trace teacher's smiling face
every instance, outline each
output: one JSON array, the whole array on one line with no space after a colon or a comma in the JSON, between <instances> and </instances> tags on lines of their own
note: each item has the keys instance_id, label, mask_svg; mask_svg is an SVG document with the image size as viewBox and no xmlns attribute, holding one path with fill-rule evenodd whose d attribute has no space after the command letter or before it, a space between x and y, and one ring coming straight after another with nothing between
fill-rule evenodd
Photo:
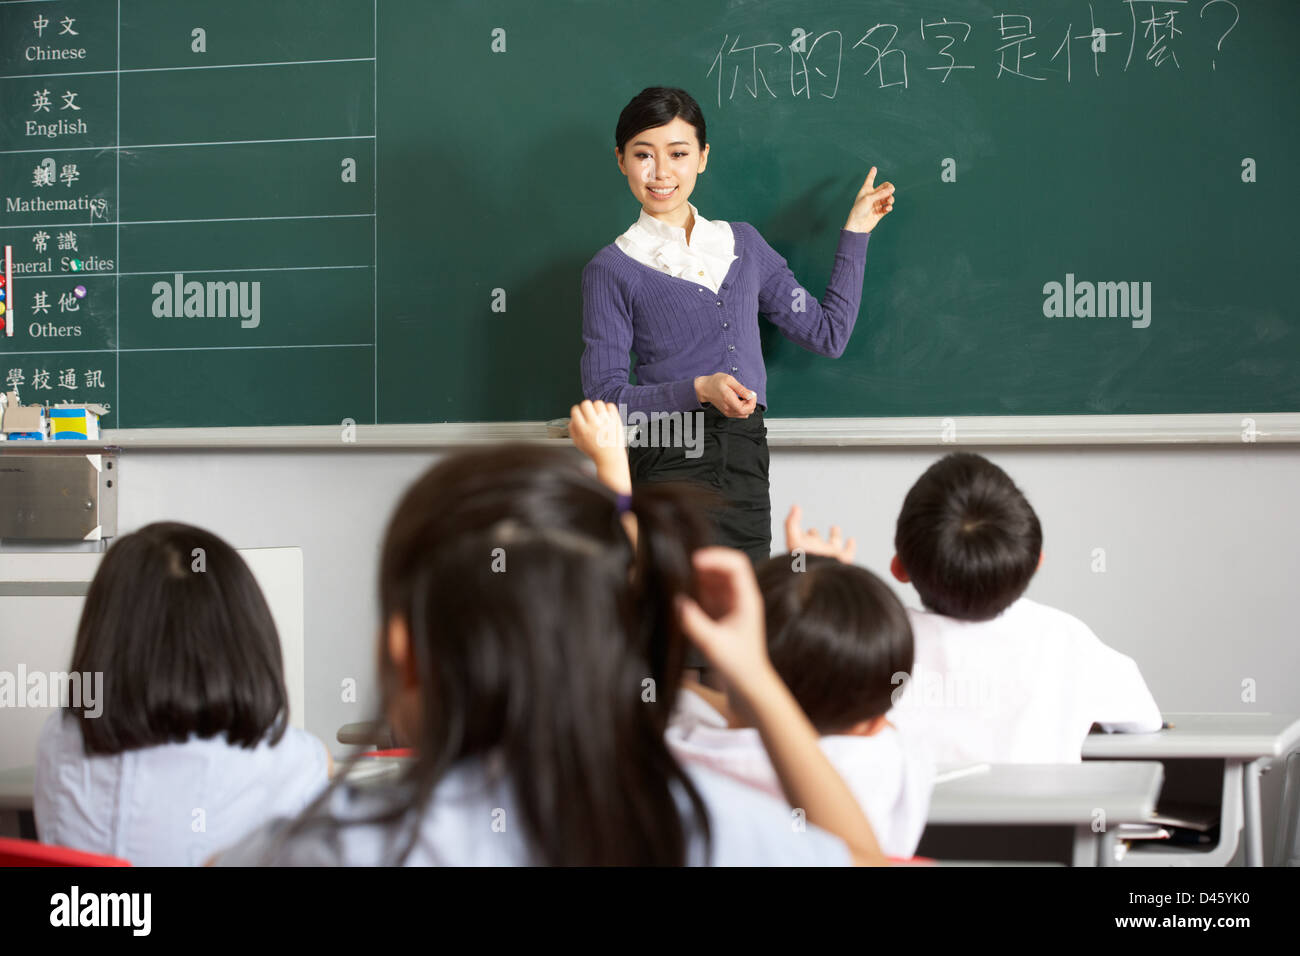
<instances>
[{"instance_id":1,"label":"teacher's smiling face","mask_svg":"<svg viewBox=\"0 0 1300 956\"><path fill-rule=\"evenodd\" d=\"M626 143L621 154L616 150L619 169L627 178L630 190L649 214L667 222L678 225L689 216L688 199L693 190L697 175L705 170L709 146L700 151L696 129L689 123L678 116L667 124L640 131Z\"/></svg>"}]
</instances>

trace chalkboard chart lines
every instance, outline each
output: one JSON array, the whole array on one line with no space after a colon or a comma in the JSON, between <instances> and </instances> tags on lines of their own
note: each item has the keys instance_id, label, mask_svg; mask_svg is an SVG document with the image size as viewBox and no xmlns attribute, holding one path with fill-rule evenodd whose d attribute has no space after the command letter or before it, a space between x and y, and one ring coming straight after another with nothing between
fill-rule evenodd
<instances>
[{"instance_id":1,"label":"chalkboard chart lines","mask_svg":"<svg viewBox=\"0 0 1300 956\"><path fill-rule=\"evenodd\" d=\"M19 389L25 402L92 401L108 406L107 427L249 420L252 409L326 380L335 382L349 417L372 422L377 402L377 55L377 0L265 3L235 0L216 9L151 0L28 0L0 4L0 194L4 195L0 242L15 247L14 338L0 339L2 387ZM320 420L318 407L300 420Z\"/></svg>"}]
</instances>

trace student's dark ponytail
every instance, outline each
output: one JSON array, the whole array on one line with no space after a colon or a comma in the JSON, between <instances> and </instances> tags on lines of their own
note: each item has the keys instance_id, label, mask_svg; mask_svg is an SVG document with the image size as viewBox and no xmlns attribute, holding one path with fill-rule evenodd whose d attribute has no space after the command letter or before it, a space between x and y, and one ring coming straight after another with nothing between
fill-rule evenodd
<instances>
[{"instance_id":1,"label":"student's dark ponytail","mask_svg":"<svg viewBox=\"0 0 1300 956\"><path fill-rule=\"evenodd\" d=\"M708 837L704 802L666 746L664 733L679 687L685 642L672 609L677 595L692 591L691 553L708 541L708 527L692 489L644 485L625 504L638 520L636 554L623 527L619 497L584 471L572 453L523 444L469 452L446 458L411 485L393 514L382 549L380 581L381 623L396 617L409 622L423 708L413 745L418 753L388 812L366 820L392 824L389 862L404 862L416 845L422 812L449 771L465 760L504 767L516 810L507 827L524 836L534 862L553 865L684 864L693 838ZM284 831L284 839L318 824L335 826L321 810L331 801L328 790L305 817ZM399 683L385 655L380 669L387 714ZM482 840L498 838L485 818Z\"/></svg>"},{"instance_id":2,"label":"student's dark ponytail","mask_svg":"<svg viewBox=\"0 0 1300 956\"><path fill-rule=\"evenodd\" d=\"M631 509L638 522L637 595L642 608L642 638L647 658L658 673L677 676L683 670L688 640L680 633L673 604L676 595L694 593L691 552L709 541L709 531L703 515L706 506L713 502L695 486L647 483L634 490ZM676 681L672 681L672 694L676 694Z\"/></svg>"},{"instance_id":3,"label":"student's dark ponytail","mask_svg":"<svg viewBox=\"0 0 1300 956\"><path fill-rule=\"evenodd\" d=\"M643 793L643 788L661 789L665 780L679 786L693 807L693 826L682 827L680 815L666 815L662 799L639 802L636 826L652 838L642 846L640 862L677 865L686 862L684 851L693 836L702 839L706 854L709 843L708 813L701 797L665 744L664 734L677 699L688 640L680 628L674 604L678 595L695 595L692 553L709 542L711 534L704 511L714 500L691 485L653 484L640 485L625 504L637 522L637 550L630 581L632 650L649 668L637 685L642 717L649 722L650 734L629 735L628 742L640 748L634 752L622 745L618 759L629 794ZM614 518L622 535L621 509L615 497ZM657 829L665 839L657 845L652 835ZM612 862L638 862L630 858Z\"/></svg>"}]
</instances>

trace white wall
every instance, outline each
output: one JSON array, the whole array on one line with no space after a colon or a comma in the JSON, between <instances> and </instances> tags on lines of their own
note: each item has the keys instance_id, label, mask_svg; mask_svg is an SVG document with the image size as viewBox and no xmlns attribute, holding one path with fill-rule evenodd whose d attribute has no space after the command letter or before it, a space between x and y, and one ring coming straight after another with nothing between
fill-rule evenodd
<instances>
[{"instance_id":1,"label":"white wall","mask_svg":"<svg viewBox=\"0 0 1300 956\"><path fill-rule=\"evenodd\" d=\"M1296 619L1300 518L1300 447L1241 445L981 449L1016 478L1037 510L1044 527L1046 561L1028 595L1078 615L1106 641L1137 660L1163 710L1300 712L1300 644ZM174 519L205 526L238 547L301 546L305 565L307 728L332 744L339 725L372 717L376 707L373 665L376 618L376 560L385 522L403 488L437 456L418 452L176 452L129 450L121 458L119 520L123 534L153 520ZM772 450L772 493L776 541L789 503L800 501L808 524L838 523L859 539L859 562L886 577L896 512L909 485L945 448L777 449ZM1266 859L1272 859L1272 823L1280 773L1266 775ZM359 684L358 703L342 703L339 687L349 677ZM1242 681L1256 681L1257 703L1242 703ZM1105 548L1106 573L1091 571L1094 548ZM916 601L910 588L898 587L907 601Z\"/></svg>"},{"instance_id":2,"label":"white wall","mask_svg":"<svg viewBox=\"0 0 1300 956\"><path fill-rule=\"evenodd\" d=\"M1243 445L1215 448L976 449L1002 466L1027 494L1043 525L1045 562L1029 588L1030 598L1065 609L1084 620L1109 644L1136 658L1162 710L1258 710L1300 712L1300 645L1294 600L1300 565L1300 496L1300 449ZM782 519L792 500L802 503L807 524L839 523L859 541L858 562L887 578L897 509L912 482L944 449L805 451L779 449L773 452L772 489L774 516ZM1242 703L1242 680L1256 681L1257 703ZM1104 548L1106 573L1091 571L1096 548ZM911 586L896 586L906 602L918 603Z\"/></svg>"}]
</instances>

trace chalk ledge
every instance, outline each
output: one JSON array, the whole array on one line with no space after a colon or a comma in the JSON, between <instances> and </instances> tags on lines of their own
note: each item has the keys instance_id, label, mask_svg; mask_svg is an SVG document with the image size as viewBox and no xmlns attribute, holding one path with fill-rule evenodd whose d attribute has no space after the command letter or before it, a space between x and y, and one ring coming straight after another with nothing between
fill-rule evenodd
<instances>
[{"instance_id":1,"label":"chalk ledge","mask_svg":"<svg viewBox=\"0 0 1300 956\"><path fill-rule=\"evenodd\" d=\"M1300 413L1243 413L1168 415L928 417L909 418L767 419L768 441L772 447L841 447L1037 445L1217 444L1230 445L1300 443ZM255 427L107 429L101 441L0 442L0 454L92 452L110 448L150 450L182 449L273 450L300 449L350 451L466 447L514 440L568 446L570 439L550 437L545 421L531 422L358 425L349 430L337 425Z\"/></svg>"}]
</instances>

